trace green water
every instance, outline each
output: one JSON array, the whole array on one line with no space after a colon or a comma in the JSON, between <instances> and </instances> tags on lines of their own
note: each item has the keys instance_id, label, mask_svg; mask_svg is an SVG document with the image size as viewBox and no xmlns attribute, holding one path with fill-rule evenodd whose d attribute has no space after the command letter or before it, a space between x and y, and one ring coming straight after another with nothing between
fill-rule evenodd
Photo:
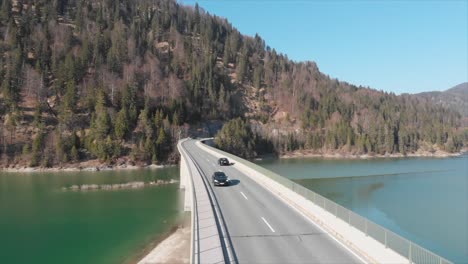
<instances>
[{"instance_id":1,"label":"green water","mask_svg":"<svg viewBox=\"0 0 468 264\"><path fill-rule=\"evenodd\" d=\"M410 158L355 160L307 159L268 160L257 162L262 166L289 178L306 187L403 236L456 263L468 263L468 156L450 158Z\"/></svg>"},{"instance_id":2,"label":"green water","mask_svg":"<svg viewBox=\"0 0 468 264\"><path fill-rule=\"evenodd\" d=\"M126 263L133 262L148 244L163 237L183 218L182 205L183 194L178 188L178 183L132 190L94 191L82 192L64 191L60 188L77 184L95 184L122 183L134 181L153 181L159 179L178 179L180 170L176 167L152 170L148 169L127 171L38 173L0 173L0 263Z\"/></svg>"}]
</instances>

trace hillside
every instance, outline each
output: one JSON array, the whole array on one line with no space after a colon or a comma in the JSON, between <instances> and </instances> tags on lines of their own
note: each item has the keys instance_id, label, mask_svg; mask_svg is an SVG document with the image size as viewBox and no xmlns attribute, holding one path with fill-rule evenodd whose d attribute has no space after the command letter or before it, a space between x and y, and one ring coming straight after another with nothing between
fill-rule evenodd
<instances>
[{"instance_id":1,"label":"hillside","mask_svg":"<svg viewBox=\"0 0 468 264\"><path fill-rule=\"evenodd\" d=\"M446 91L447 92L455 94L458 94L466 96L468 95L468 82L464 82L451 88Z\"/></svg>"},{"instance_id":2,"label":"hillside","mask_svg":"<svg viewBox=\"0 0 468 264\"><path fill-rule=\"evenodd\" d=\"M425 92L414 95L420 97L425 98L438 105L451 109L460 113L466 121L468 121L468 82L465 82L442 92ZM465 121L466 126L468 126L468 122Z\"/></svg>"},{"instance_id":3,"label":"hillside","mask_svg":"<svg viewBox=\"0 0 468 264\"><path fill-rule=\"evenodd\" d=\"M468 134L461 126L460 114L425 99L407 95L399 96L349 84L329 77L321 72L314 62L294 62L267 45L258 35L251 37L242 35L226 20L204 12L201 8L182 6L171 0L154 1L142 0L94 1L90 0L24 1L1 0L0 13L0 74L1 78L0 115L0 148L3 166L60 166L64 164L95 161L99 163L172 163L178 159L174 146L178 137L196 134L208 123L222 123L239 117L252 128L257 141L252 156L264 149L261 145L271 145L276 152L310 149L321 152L376 153L411 153L420 149L458 151L468 139Z\"/></svg>"}]
</instances>

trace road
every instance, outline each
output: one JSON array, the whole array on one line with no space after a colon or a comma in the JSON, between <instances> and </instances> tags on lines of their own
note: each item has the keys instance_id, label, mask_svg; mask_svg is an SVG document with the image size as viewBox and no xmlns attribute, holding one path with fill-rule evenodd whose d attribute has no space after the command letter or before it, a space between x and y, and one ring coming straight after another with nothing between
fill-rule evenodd
<instances>
[{"instance_id":1,"label":"road","mask_svg":"<svg viewBox=\"0 0 468 264\"><path fill-rule=\"evenodd\" d=\"M273 194L239 171L231 166L218 166L217 158L206 152L195 145L196 140L189 140L182 144L199 165L206 177L210 179L214 171L223 170L232 181L232 185L225 187L214 187L214 192L224 217L228 232L231 239L235 257L239 263L363 263L356 256L329 235Z\"/></svg>"}]
</instances>

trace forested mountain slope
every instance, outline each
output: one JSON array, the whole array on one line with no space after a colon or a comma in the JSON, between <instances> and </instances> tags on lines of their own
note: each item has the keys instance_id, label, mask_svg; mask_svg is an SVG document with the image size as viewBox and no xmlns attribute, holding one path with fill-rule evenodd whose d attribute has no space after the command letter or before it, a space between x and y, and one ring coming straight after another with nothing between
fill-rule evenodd
<instances>
[{"instance_id":1,"label":"forested mountain slope","mask_svg":"<svg viewBox=\"0 0 468 264\"><path fill-rule=\"evenodd\" d=\"M26 164L32 166L54 166L65 163L97 159L108 162L125 162L162 163L175 160L177 156L173 151L178 137L187 135L191 125L212 120L227 121L241 116L242 130L252 127L256 138L254 145L269 143L277 152L306 148L324 151L344 151L358 153L376 153L413 152L424 146L436 147L450 151L458 151L468 136L461 126L460 114L434 104L429 100L405 95L399 96L353 85L333 79L320 72L314 62L294 62L267 46L259 36L252 37L244 36L224 19L206 13L198 7L185 7L171 0L105 0L101 1L85 0L0 0L0 73L1 85L0 108L0 148L3 166ZM250 150L262 149L257 146Z\"/></svg>"},{"instance_id":2,"label":"forested mountain slope","mask_svg":"<svg viewBox=\"0 0 468 264\"><path fill-rule=\"evenodd\" d=\"M466 123L468 127L468 82L465 82L442 92L425 92L414 95L417 96L422 97L432 101L434 103L459 112L465 120L465 125Z\"/></svg>"}]
</instances>

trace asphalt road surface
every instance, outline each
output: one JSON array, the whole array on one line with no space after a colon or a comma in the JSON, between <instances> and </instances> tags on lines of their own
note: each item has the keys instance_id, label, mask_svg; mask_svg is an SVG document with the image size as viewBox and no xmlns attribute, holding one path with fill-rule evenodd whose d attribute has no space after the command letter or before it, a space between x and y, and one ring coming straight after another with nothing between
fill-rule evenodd
<instances>
[{"instance_id":1,"label":"asphalt road surface","mask_svg":"<svg viewBox=\"0 0 468 264\"><path fill-rule=\"evenodd\" d=\"M360 259L326 233L269 191L232 166L218 166L217 158L196 146L195 140L189 140L182 144L200 167L212 186L211 175L216 171L223 171L231 180L231 186L218 186L213 188L227 227L227 231L231 239L235 257L239 263L354 263L363 263Z\"/></svg>"}]
</instances>

